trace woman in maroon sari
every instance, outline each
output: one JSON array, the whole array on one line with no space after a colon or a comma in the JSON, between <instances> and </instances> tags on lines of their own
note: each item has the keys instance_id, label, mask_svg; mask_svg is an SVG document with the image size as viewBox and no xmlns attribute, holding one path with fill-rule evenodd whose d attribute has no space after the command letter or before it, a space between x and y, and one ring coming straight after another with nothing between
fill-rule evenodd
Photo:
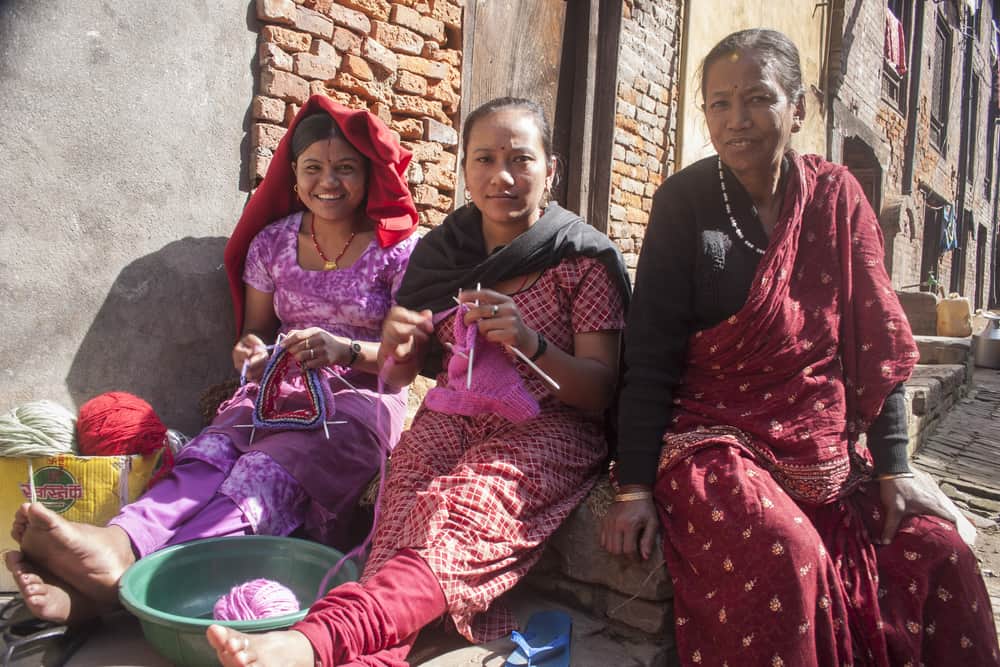
<instances>
[{"instance_id":1,"label":"woman in maroon sari","mask_svg":"<svg viewBox=\"0 0 1000 667\"><path fill-rule=\"evenodd\" d=\"M626 334L626 379L620 404L619 491L603 526L601 541L610 552L649 557L660 518L664 530L663 551L674 582L677 644L682 665L997 665L998 650L989 601L973 555L956 531L957 512L929 478L909 471L903 387L918 357L909 327L884 268L881 232L861 188L843 167L789 150L790 135L801 127L804 109L798 50L782 33L749 29L726 37L706 57L701 78L707 125L718 156L697 162L666 181L657 192L640 260ZM867 450L858 441L867 432Z\"/></svg>"}]
</instances>

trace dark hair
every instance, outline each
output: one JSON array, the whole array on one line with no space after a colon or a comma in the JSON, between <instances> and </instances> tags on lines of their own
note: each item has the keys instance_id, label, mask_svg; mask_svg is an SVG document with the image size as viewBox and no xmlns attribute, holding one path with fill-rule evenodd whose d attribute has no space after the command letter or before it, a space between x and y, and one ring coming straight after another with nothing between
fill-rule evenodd
<instances>
[{"instance_id":1,"label":"dark hair","mask_svg":"<svg viewBox=\"0 0 1000 667\"><path fill-rule=\"evenodd\" d=\"M332 138L342 138L346 139L343 133L330 115L325 112L318 112L305 117L297 125L292 137L291 146L292 160L297 161L301 154L314 143L321 140Z\"/></svg>"},{"instance_id":2,"label":"dark hair","mask_svg":"<svg viewBox=\"0 0 1000 667\"><path fill-rule=\"evenodd\" d=\"M531 115L540 133L546 159L551 159L553 155L552 146L551 129L542 107L536 102L522 98L512 97L500 97L489 101L479 106L466 117L462 130L462 159L463 165L467 156L468 143L472 128L482 118L502 109L512 108L524 111Z\"/></svg>"},{"instance_id":3,"label":"dark hair","mask_svg":"<svg viewBox=\"0 0 1000 667\"><path fill-rule=\"evenodd\" d=\"M755 28L732 33L717 43L705 57L700 68L701 92L704 100L706 89L706 77L709 67L717 61L738 51L754 51L759 57L762 68L766 68L782 88L792 105L798 104L804 94L799 51L793 42L784 34L775 30Z\"/></svg>"}]
</instances>

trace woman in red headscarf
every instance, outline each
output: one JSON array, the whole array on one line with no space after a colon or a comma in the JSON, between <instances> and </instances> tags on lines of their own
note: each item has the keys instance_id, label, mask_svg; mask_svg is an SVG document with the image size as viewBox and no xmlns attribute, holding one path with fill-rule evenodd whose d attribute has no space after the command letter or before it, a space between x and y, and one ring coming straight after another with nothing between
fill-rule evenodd
<instances>
[{"instance_id":1,"label":"woman in red headscarf","mask_svg":"<svg viewBox=\"0 0 1000 667\"><path fill-rule=\"evenodd\" d=\"M305 104L280 143L266 177L251 198L227 246L225 260L241 335L232 352L234 366L248 381L220 408L213 422L183 449L172 472L102 528L70 523L36 503L19 509L13 532L22 549L7 560L29 607L39 617L57 621L115 602L117 580L131 562L165 546L205 537L248 534L286 535L300 528L313 538L345 550L350 547L350 530L360 495L398 439L406 409L406 389L378 392L376 358L383 319L392 305L416 238L410 237L418 218L403 175L411 157L376 117L366 111L351 111L319 95ZM262 378L268 359L281 352L289 373L276 363Z\"/></svg>"},{"instance_id":2,"label":"woman in red headscarf","mask_svg":"<svg viewBox=\"0 0 1000 667\"><path fill-rule=\"evenodd\" d=\"M671 176L657 191L640 259L626 338L626 378L619 409L618 495L603 524L602 541L608 551L649 558L660 521L664 556L674 584L676 643L682 665L758 665L812 667L997 664L997 642L988 598L973 555L955 525L969 524L928 477L908 469L904 385L919 355L884 266L881 230L858 182L841 166L789 150L789 139L803 123L804 98L798 50L781 32L755 29L731 34L710 51L703 64L702 85L706 122L717 153ZM858 441L867 432L867 450Z\"/></svg>"}]
</instances>

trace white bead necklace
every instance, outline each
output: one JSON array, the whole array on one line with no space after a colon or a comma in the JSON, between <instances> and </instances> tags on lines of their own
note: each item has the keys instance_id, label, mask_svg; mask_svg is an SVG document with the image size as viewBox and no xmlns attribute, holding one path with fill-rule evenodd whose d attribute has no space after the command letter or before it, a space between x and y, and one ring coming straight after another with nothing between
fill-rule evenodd
<instances>
[{"instance_id":1,"label":"white bead necklace","mask_svg":"<svg viewBox=\"0 0 1000 667\"><path fill-rule=\"evenodd\" d=\"M718 158L718 170L720 183L725 206L732 227L735 233L744 244L759 255L765 255L765 250L760 248L745 237L732 212L729 200L723 173L721 158Z\"/></svg>"}]
</instances>

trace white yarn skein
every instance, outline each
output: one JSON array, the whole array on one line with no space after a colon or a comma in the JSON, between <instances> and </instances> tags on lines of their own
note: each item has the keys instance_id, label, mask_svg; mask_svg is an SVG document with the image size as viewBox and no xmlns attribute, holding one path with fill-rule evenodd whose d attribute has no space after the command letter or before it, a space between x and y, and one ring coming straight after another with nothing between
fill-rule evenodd
<instances>
[{"instance_id":1,"label":"white yarn skein","mask_svg":"<svg viewBox=\"0 0 1000 667\"><path fill-rule=\"evenodd\" d=\"M0 416L0 457L39 457L73 453L76 446L76 416L59 404L48 400L36 400L21 405Z\"/></svg>"}]
</instances>

